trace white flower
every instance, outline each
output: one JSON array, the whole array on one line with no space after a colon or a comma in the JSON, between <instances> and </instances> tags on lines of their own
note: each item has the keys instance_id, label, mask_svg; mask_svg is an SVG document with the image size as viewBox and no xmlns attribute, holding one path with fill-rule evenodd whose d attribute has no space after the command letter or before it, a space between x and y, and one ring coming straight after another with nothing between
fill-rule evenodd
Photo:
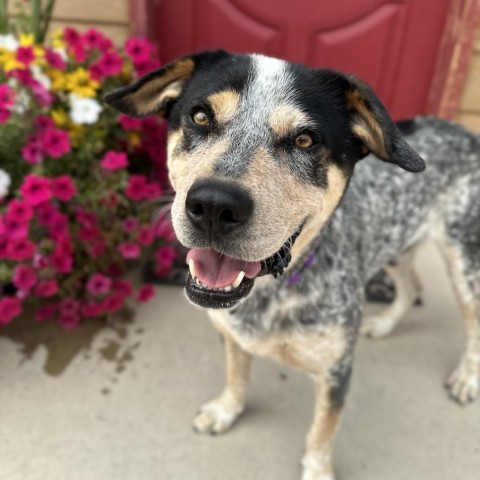
<instances>
[{"instance_id":1,"label":"white flower","mask_svg":"<svg viewBox=\"0 0 480 480\"><path fill-rule=\"evenodd\" d=\"M69 95L70 109L70 117L73 122L77 124L93 124L97 122L102 108L100 104L96 100L89 98L83 98L74 94Z\"/></svg>"},{"instance_id":2,"label":"white flower","mask_svg":"<svg viewBox=\"0 0 480 480\"><path fill-rule=\"evenodd\" d=\"M19 47L19 43L15 37L11 34L6 34L8 35L0 35L0 49L4 49L8 51L15 51Z\"/></svg>"},{"instance_id":3,"label":"white flower","mask_svg":"<svg viewBox=\"0 0 480 480\"><path fill-rule=\"evenodd\" d=\"M15 103L12 108L13 111L18 114L22 114L26 112L29 106L30 102L30 97L27 92L23 89L19 91L16 93Z\"/></svg>"},{"instance_id":4,"label":"white flower","mask_svg":"<svg viewBox=\"0 0 480 480\"><path fill-rule=\"evenodd\" d=\"M0 199L4 198L8 193L11 182L11 178L7 172L1 169L0 170Z\"/></svg>"},{"instance_id":5,"label":"white flower","mask_svg":"<svg viewBox=\"0 0 480 480\"><path fill-rule=\"evenodd\" d=\"M38 82L48 91L50 91L51 87L51 81L49 77L42 72L40 67L37 65L32 65L30 68L33 78Z\"/></svg>"}]
</instances>

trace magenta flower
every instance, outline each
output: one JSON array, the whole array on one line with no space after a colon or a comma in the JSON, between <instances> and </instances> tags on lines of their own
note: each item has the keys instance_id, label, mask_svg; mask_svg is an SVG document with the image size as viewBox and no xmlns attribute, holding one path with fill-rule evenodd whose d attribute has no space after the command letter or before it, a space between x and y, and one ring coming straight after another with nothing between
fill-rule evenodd
<instances>
[{"instance_id":1,"label":"magenta flower","mask_svg":"<svg viewBox=\"0 0 480 480\"><path fill-rule=\"evenodd\" d=\"M39 106L46 107L50 107L53 102L54 98L52 93L46 89L38 82L32 86L32 91L34 95L35 99Z\"/></svg>"},{"instance_id":2,"label":"magenta flower","mask_svg":"<svg viewBox=\"0 0 480 480\"><path fill-rule=\"evenodd\" d=\"M123 297L128 297L132 294L133 290L133 287L131 282L126 280L124 280L118 279L120 280L115 280L113 285L113 289L115 293L122 296Z\"/></svg>"},{"instance_id":3,"label":"magenta flower","mask_svg":"<svg viewBox=\"0 0 480 480\"><path fill-rule=\"evenodd\" d=\"M7 247L7 257L14 261L18 261L27 260L32 258L35 252L35 244L26 238L14 238L10 239Z\"/></svg>"},{"instance_id":4,"label":"magenta flower","mask_svg":"<svg viewBox=\"0 0 480 480\"><path fill-rule=\"evenodd\" d=\"M158 198L162 195L162 191L160 185L156 183L149 183L145 185L144 190L144 197L147 199L153 199Z\"/></svg>"},{"instance_id":5,"label":"magenta flower","mask_svg":"<svg viewBox=\"0 0 480 480\"><path fill-rule=\"evenodd\" d=\"M15 199L9 202L6 213L7 218L10 217L14 218L18 221L23 222L28 222L33 216L33 210L29 204L24 201Z\"/></svg>"},{"instance_id":6,"label":"magenta flower","mask_svg":"<svg viewBox=\"0 0 480 480\"><path fill-rule=\"evenodd\" d=\"M125 233L131 233L135 232L138 228L138 220L135 218L132 217L128 218L122 222L122 228Z\"/></svg>"},{"instance_id":7,"label":"magenta flower","mask_svg":"<svg viewBox=\"0 0 480 480\"><path fill-rule=\"evenodd\" d=\"M125 195L133 200L138 201L143 200L145 197L144 190L147 184L146 176L142 175L135 174L130 176L128 184L125 190Z\"/></svg>"},{"instance_id":8,"label":"magenta flower","mask_svg":"<svg viewBox=\"0 0 480 480\"><path fill-rule=\"evenodd\" d=\"M148 226L142 226L138 234L137 241L139 243L144 246L148 246L152 244L154 240L154 232L152 227Z\"/></svg>"},{"instance_id":9,"label":"magenta flower","mask_svg":"<svg viewBox=\"0 0 480 480\"><path fill-rule=\"evenodd\" d=\"M5 297L0 299L0 325L5 325L9 324L12 320L20 314L22 310L21 302L18 298L10 297Z\"/></svg>"},{"instance_id":10,"label":"magenta flower","mask_svg":"<svg viewBox=\"0 0 480 480\"><path fill-rule=\"evenodd\" d=\"M16 55L16 59L25 66L27 66L32 62L35 60L35 54L32 46L20 46L17 50Z\"/></svg>"},{"instance_id":11,"label":"magenta flower","mask_svg":"<svg viewBox=\"0 0 480 480\"><path fill-rule=\"evenodd\" d=\"M6 215L4 222L4 227L8 236L10 240L17 239L25 239L28 235L29 221L18 218L13 215Z\"/></svg>"},{"instance_id":12,"label":"magenta flower","mask_svg":"<svg viewBox=\"0 0 480 480\"><path fill-rule=\"evenodd\" d=\"M157 249L155 253L155 257L156 263L161 269L170 269L174 261L177 256L177 251L171 246L167 245Z\"/></svg>"},{"instance_id":13,"label":"magenta flower","mask_svg":"<svg viewBox=\"0 0 480 480\"><path fill-rule=\"evenodd\" d=\"M0 124L6 123L9 119L11 115L11 114L10 110L0 108Z\"/></svg>"},{"instance_id":14,"label":"magenta flower","mask_svg":"<svg viewBox=\"0 0 480 480\"><path fill-rule=\"evenodd\" d=\"M52 181L52 192L55 197L65 202L70 201L77 193L77 189L70 176L65 175L54 178Z\"/></svg>"},{"instance_id":15,"label":"magenta flower","mask_svg":"<svg viewBox=\"0 0 480 480\"><path fill-rule=\"evenodd\" d=\"M124 130L127 131L138 130L140 129L142 125L142 121L139 119L130 117L130 116L123 114L122 113L119 117L119 123Z\"/></svg>"},{"instance_id":16,"label":"magenta flower","mask_svg":"<svg viewBox=\"0 0 480 480\"><path fill-rule=\"evenodd\" d=\"M50 199L52 194L51 189L50 180L47 178L35 175L36 174L29 174L24 178L24 182L19 189L25 201L31 206L36 206L41 204Z\"/></svg>"},{"instance_id":17,"label":"magenta flower","mask_svg":"<svg viewBox=\"0 0 480 480\"><path fill-rule=\"evenodd\" d=\"M99 273L96 273L91 276L86 285L86 289L95 296L104 295L110 291L113 283L111 278Z\"/></svg>"},{"instance_id":18,"label":"magenta flower","mask_svg":"<svg viewBox=\"0 0 480 480\"><path fill-rule=\"evenodd\" d=\"M75 45L83 43L83 40L79 33L74 29L70 27L66 27L63 32L64 39L68 46L75 46Z\"/></svg>"},{"instance_id":19,"label":"magenta flower","mask_svg":"<svg viewBox=\"0 0 480 480\"><path fill-rule=\"evenodd\" d=\"M42 149L40 145L37 141L32 141L21 148L21 154L23 159L28 163L33 164L40 164L43 158L43 154Z\"/></svg>"},{"instance_id":20,"label":"magenta flower","mask_svg":"<svg viewBox=\"0 0 480 480\"><path fill-rule=\"evenodd\" d=\"M103 240L96 238L90 245L89 249L89 253L92 257L93 258L98 258L102 256L105 252L106 250L106 246Z\"/></svg>"},{"instance_id":21,"label":"magenta flower","mask_svg":"<svg viewBox=\"0 0 480 480\"><path fill-rule=\"evenodd\" d=\"M64 213L57 212L53 217L48 225L49 231L50 236L55 239L65 236L69 234L69 223L67 215L63 214Z\"/></svg>"},{"instance_id":22,"label":"magenta flower","mask_svg":"<svg viewBox=\"0 0 480 480\"><path fill-rule=\"evenodd\" d=\"M51 49L47 48L45 51L45 59L49 65L51 67L55 69L62 70L64 70L66 66L66 62L63 59L60 54Z\"/></svg>"},{"instance_id":23,"label":"magenta flower","mask_svg":"<svg viewBox=\"0 0 480 480\"><path fill-rule=\"evenodd\" d=\"M112 52L106 52L100 59L97 64L98 68L103 72L103 76L111 76L119 74L122 68L123 64L122 58L116 53Z\"/></svg>"},{"instance_id":24,"label":"magenta flower","mask_svg":"<svg viewBox=\"0 0 480 480\"><path fill-rule=\"evenodd\" d=\"M51 267L55 269L57 273L63 274L67 274L71 272L73 268L73 259L70 255L55 253L50 257L50 263Z\"/></svg>"},{"instance_id":25,"label":"magenta flower","mask_svg":"<svg viewBox=\"0 0 480 480\"><path fill-rule=\"evenodd\" d=\"M27 292L36 284L37 280L37 276L35 270L31 267L27 265L18 265L14 271L13 280L13 284L18 288Z\"/></svg>"},{"instance_id":26,"label":"magenta flower","mask_svg":"<svg viewBox=\"0 0 480 480\"><path fill-rule=\"evenodd\" d=\"M49 116L45 115L38 115L34 122L34 126L36 130L45 130L51 128L55 128L55 124L51 118Z\"/></svg>"},{"instance_id":27,"label":"magenta flower","mask_svg":"<svg viewBox=\"0 0 480 480\"><path fill-rule=\"evenodd\" d=\"M43 150L53 158L58 158L70 151L70 143L68 133L62 130L51 128L53 129L48 129L41 133L40 140Z\"/></svg>"},{"instance_id":28,"label":"magenta flower","mask_svg":"<svg viewBox=\"0 0 480 480\"><path fill-rule=\"evenodd\" d=\"M59 302L59 306L58 304L59 310L61 315L78 314L80 306L80 305L79 301L71 297L67 297Z\"/></svg>"},{"instance_id":29,"label":"magenta flower","mask_svg":"<svg viewBox=\"0 0 480 480\"><path fill-rule=\"evenodd\" d=\"M90 229L91 229L97 226L98 222L98 220L96 214L92 212L90 212L83 210L79 210L76 214L76 219L79 223L79 224L85 228Z\"/></svg>"},{"instance_id":30,"label":"magenta flower","mask_svg":"<svg viewBox=\"0 0 480 480\"><path fill-rule=\"evenodd\" d=\"M82 36L82 40L87 47L92 48L102 49L104 43L105 37L97 30L93 28L89 28Z\"/></svg>"},{"instance_id":31,"label":"magenta flower","mask_svg":"<svg viewBox=\"0 0 480 480\"><path fill-rule=\"evenodd\" d=\"M54 317L54 316L57 312L58 308L58 306L54 304L49 304L38 308L35 314L35 321L39 323L41 323Z\"/></svg>"},{"instance_id":32,"label":"magenta flower","mask_svg":"<svg viewBox=\"0 0 480 480\"><path fill-rule=\"evenodd\" d=\"M122 152L118 152L111 150L106 153L100 162L101 166L106 169L112 171L124 168L128 166L128 158L126 154Z\"/></svg>"},{"instance_id":33,"label":"magenta flower","mask_svg":"<svg viewBox=\"0 0 480 480\"><path fill-rule=\"evenodd\" d=\"M150 300L155 294L155 292L154 287L150 284L144 284L139 290L136 299L139 302L146 302Z\"/></svg>"},{"instance_id":34,"label":"magenta flower","mask_svg":"<svg viewBox=\"0 0 480 480\"><path fill-rule=\"evenodd\" d=\"M154 70L155 70L159 68L160 64L161 63L156 60L148 59L140 61L134 62L134 67L136 72L138 76L143 76Z\"/></svg>"},{"instance_id":35,"label":"magenta flower","mask_svg":"<svg viewBox=\"0 0 480 480\"><path fill-rule=\"evenodd\" d=\"M15 94L14 90L9 87L8 85L4 84L0 84L0 109L7 109L11 107L12 107L15 101Z\"/></svg>"},{"instance_id":36,"label":"magenta flower","mask_svg":"<svg viewBox=\"0 0 480 480\"><path fill-rule=\"evenodd\" d=\"M118 310L119 309L123 306L124 300L122 296L118 294L115 294L108 297L102 302L104 310L107 312L112 313Z\"/></svg>"},{"instance_id":37,"label":"magenta flower","mask_svg":"<svg viewBox=\"0 0 480 480\"><path fill-rule=\"evenodd\" d=\"M93 303L88 303L82 306L80 310L83 317L96 317L104 313L104 311L103 302L99 303L95 303L91 302Z\"/></svg>"},{"instance_id":38,"label":"magenta flower","mask_svg":"<svg viewBox=\"0 0 480 480\"><path fill-rule=\"evenodd\" d=\"M135 259L139 257L141 253L141 249L140 248L136 243L130 242L123 242L117 248L123 258L128 259Z\"/></svg>"},{"instance_id":39,"label":"magenta flower","mask_svg":"<svg viewBox=\"0 0 480 480\"><path fill-rule=\"evenodd\" d=\"M61 314L59 318L59 323L62 328L66 330L74 329L78 327L80 324L80 317L78 313L69 313L67 314Z\"/></svg>"},{"instance_id":40,"label":"magenta flower","mask_svg":"<svg viewBox=\"0 0 480 480\"><path fill-rule=\"evenodd\" d=\"M150 56L155 54L156 52L155 46L145 38L129 38L125 44L125 51L130 58L135 62L143 62L149 60Z\"/></svg>"},{"instance_id":41,"label":"magenta flower","mask_svg":"<svg viewBox=\"0 0 480 480\"><path fill-rule=\"evenodd\" d=\"M53 296L58 293L58 284L56 280L50 279L52 280L43 280L37 284L34 290L34 294L39 297L45 298Z\"/></svg>"},{"instance_id":42,"label":"magenta flower","mask_svg":"<svg viewBox=\"0 0 480 480\"><path fill-rule=\"evenodd\" d=\"M38 220L40 224L47 227L51 225L55 217L59 212L55 206L50 203L44 203L38 206L36 210L38 216Z\"/></svg>"}]
</instances>

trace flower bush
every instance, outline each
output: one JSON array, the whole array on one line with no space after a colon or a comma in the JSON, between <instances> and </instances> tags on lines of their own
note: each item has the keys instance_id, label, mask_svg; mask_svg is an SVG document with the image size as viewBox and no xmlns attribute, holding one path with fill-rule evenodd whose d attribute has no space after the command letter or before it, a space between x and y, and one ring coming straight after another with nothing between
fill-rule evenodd
<instances>
[{"instance_id":1,"label":"flower bush","mask_svg":"<svg viewBox=\"0 0 480 480\"><path fill-rule=\"evenodd\" d=\"M0 325L7 324L20 314L27 303L35 305L35 317L38 322L56 318L64 328L74 328L85 318L106 316L119 310L130 300L145 302L153 296L153 287L147 284L136 288L122 276L130 266L149 257L155 258L159 275L168 273L177 255L174 245L174 235L168 221L162 218L154 228L151 222L153 205L158 204L168 187L165 165L166 123L160 118L134 119L103 107L100 100L103 94L159 66L154 46L144 39L130 38L122 50L116 49L110 39L93 29L81 34L70 27L54 34L49 46L35 44L33 35L0 35Z\"/></svg>"}]
</instances>

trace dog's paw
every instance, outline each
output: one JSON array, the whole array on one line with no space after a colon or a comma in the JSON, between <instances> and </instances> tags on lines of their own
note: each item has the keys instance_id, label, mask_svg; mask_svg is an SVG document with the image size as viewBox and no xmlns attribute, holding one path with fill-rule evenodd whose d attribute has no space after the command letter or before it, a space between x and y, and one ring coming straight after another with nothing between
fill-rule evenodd
<instances>
[{"instance_id":1,"label":"dog's paw","mask_svg":"<svg viewBox=\"0 0 480 480\"><path fill-rule=\"evenodd\" d=\"M459 403L464 405L475 400L480 392L480 366L478 361L474 361L466 356L447 381L446 387L451 397Z\"/></svg>"},{"instance_id":2,"label":"dog's paw","mask_svg":"<svg viewBox=\"0 0 480 480\"><path fill-rule=\"evenodd\" d=\"M391 333L395 327L396 323L392 318L382 315L373 315L364 318L361 325L360 332L363 336L374 339L377 339L385 337Z\"/></svg>"},{"instance_id":3,"label":"dog's paw","mask_svg":"<svg viewBox=\"0 0 480 480\"><path fill-rule=\"evenodd\" d=\"M244 406L237 405L232 402L227 400L223 395L217 399L202 406L199 412L193 422L193 428L198 433L209 434L213 435L223 433L229 430L244 410Z\"/></svg>"},{"instance_id":4,"label":"dog's paw","mask_svg":"<svg viewBox=\"0 0 480 480\"><path fill-rule=\"evenodd\" d=\"M321 461L313 455L306 454L302 460L302 466L303 468L301 480L334 480L334 476L331 472L331 467L330 460Z\"/></svg>"}]
</instances>

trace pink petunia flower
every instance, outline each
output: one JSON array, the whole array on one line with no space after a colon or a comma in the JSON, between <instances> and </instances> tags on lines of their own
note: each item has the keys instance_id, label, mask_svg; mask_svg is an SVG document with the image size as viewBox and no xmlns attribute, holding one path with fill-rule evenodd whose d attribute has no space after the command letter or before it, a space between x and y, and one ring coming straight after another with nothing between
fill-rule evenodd
<instances>
[{"instance_id":1,"label":"pink petunia flower","mask_svg":"<svg viewBox=\"0 0 480 480\"><path fill-rule=\"evenodd\" d=\"M33 216L33 210L29 204L24 201L15 199L9 202L6 213L7 218L12 217L21 222L28 222Z\"/></svg>"},{"instance_id":2,"label":"pink petunia flower","mask_svg":"<svg viewBox=\"0 0 480 480\"><path fill-rule=\"evenodd\" d=\"M28 292L37 282L37 276L35 270L31 267L27 265L18 265L14 271L13 280L13 284L18 288Z\"/></svg>"},{"instance_id":3,"label":"pink petunia flower","mask_svg":"<svg viewBox=\"0 0 480 480\"><path fill-rule=\"evenodd\" d=\"M15 91L12 89L6 84L0 84L0 109L7 109L13 106L13 105L15 101Z\"/></svg>"},{"instance_id":4,"label":"pink petunia flower","mask_svg":"<svg viewBox=\"0 0 480 480\"><path fill-rule=\"evenodd\" d=\"M139 257L141 253L141 248L136 243L130 242L123 242L117 248L122 257L126 259L135 259Z\"/></svg>"},{"instance_id":5,"label":"pink petunia flower","mask_svg":"<svg viewBox=\"0 0 480 480\"><path fill-rule=\"evenodd\" d=\"M58 253L55 253L49 258L51 267L55 269L57 273L63 274L67 274L71 272L73 268L73 260L72 256Z\"/></svg>"},{"instance_id":6,"label":"pink petunia flower","mask_svg":"<svg viewBox=\"0 0 480 480\"><path fill-rule=\"evenodd\" d=\"M32 141L21 148L21 153L22 157L27 163L34 164L38 164L42 162L43 158L43 154L42 149L39 143L35 141Z\"/></svg>"},{"instance_id":7,"label":"pink petunia flower","mask_svg":"<svg viewBox=\"0 0 480 480\"><path fill-rule=\"evenodd\" d=\"M50 279L52 280L43 280L37 284L34 290L34 294L39 297L45 298L53 296L58 293L58 284L56 280Z\"/></svg>"},{"instance_id":8,"label":"pink petunia flower","mask_svg":"<svg viewBox=\"0 0 480 480\"><path fill-rule=\"evenodd\" d=\"M103 79L105 75L103 70L100 65L97 63L88 67L89 74L91 79L98 81L104 80Z\"/></svg>"},{"instance_id":9,"label":"pink petunia flower","mask_svg":"<svg viewBox=\"0 0 480 480\"><path fill-rule=\"evenodd\" d=\"M103 72L103 76L111 76L119 74L121 71L123 64L122 58L118 54L114 52L106 52L99 60L97 64L98 68Z\"/></svg>"},{"instance_id":10,"label":"pink petunia flower","mask_svg":"<svg viewBox=\"0 0 480 480\"><path fill-rule=\"evenodd\" d=\"M138 61L134 61L134 67L136 72L139 77L143 76L160 67L160 62L156 60L148 59L144 59L146 60Z\"/></svg>"},{"instance_id":11,"label":"pink petunia flower","mask_svg":"<svg viewBox=\"0 0 480 480\"><path fill-rule=\"evenodd\" d=\"M54 158L58 158L65 154L69 152L71 148L70 145L69 137L67 132L55 128L53 129L48 129L41 133L39 138L42 147L45 152Z\"/></svg>"},{"instance_id":12,"label":"pink petunia flower","mask_svg":"<svg viewBox=\"0 0 480 480\"><path fill-rule=\"evenodd\" d=\"M81 228L79 232L78 233L78 237L82 242L86 242L90 243L91 242L96 241L100 234L100 230L98 228L94 227L95 228Z\"/></svg>"},{"instance_id":13,"label":"pink petunia flower","mask_svg":"<svg viewBox=\"0 0 480 480\"><path fill-rule=\"evenodd\" d=\"M77 193L77 189L71 177L67 175L63 175L55 178L52 181L52 192L55 197L65 202L70 201Z\"/></svg>"},{"instance_id":14,"label":"pink petunia flower","mask_svg":"<svg viewBox=\"0 0 480 480\"><path fill-rule=\"evenodd\" d=\"M52 105L54 98L53 94L45 88L38 82L32 86L32 91L34 95L36 101L39 106L44 107L49 107Z\"/></svg>"},{"instance_id":15,"label":"pink petunia flower","mask_svg":"<svg viewBox=\"0 0 480 480\"><path fill-rule=\"evenodd\" d=\"M87 47L92 49L97 48L95 49L100 49L104 46L104 42L105 38L99 31L93 28L89 28L82 36L82 40Z\"/></svg>"},{"instance_id":16,"label":"pink petunia flower","mask_svg":"<svg viewBox=\"0 0 480 480\"><path fill-rule=\"evenodd\" d=\"M34 126L36 130L45 130L51 128L55 128L55 124L52 119L52 118L46 115L38 115L34 122Z\"/></svg>"},{"instance_id":17,"label":"pink petunia flower","mask_svg":"<svg viewBox=\"0 0 480 480\"><path fill-rule=\"evenodd\" d=\"M157 249L155 252L155 258L157 266L163 269L170 269L173 263L177 256L177 251L171 246L167 245Z\"/></svg>"},{"instance_id":18,"label":"pink petunia flower","mask_svg":"<svg viewBox=\"0 0 480 480\"><path fill-rule=\"evenodd\" d=\"M17 239L25 239L28 235L29 221L21 218L18 218L13 215L6 215L4 222L4 228L10 240Z\"/></svg>"},{"instance_id":19,"label":"pink petunia flower","mask_svg":"<svg viewBox=\"0 0 480 480\"><path fill-rule=\"evenodd\" d=\"M154 45L145 38L138 38L132 37L127 40L125 44L125 51L130 58L135 62L143 62L149 60L150 56L155 54L156 50Z\"/></svg>"},{"instance_id":20,"label":"pink petunia flower","mask_svg":"<svg viewBox=\"0 0 480 480\"><path fill-rule=\"evenodd\" d=\"M123 114L122 113L119 117L119 123L122 128L126 131L138 130L140 129L142 125L142 121L139 119L130 117L130 116Z\"/></svg>"},{"instance_id":21,"label":"pink petunia flower","mask_svg":"<svg viewBox=\"0 0 480 480\"><path fill-rule=\"evenodd\" d=\"M10 323L13 319L19 315L22 311L21 301L17 298L11 297L5 297L0 299L0 325L6 325Z\"/></svg>"},{"instance_id":22,"label":"pink petunia flower","mask_svg":"<svg viewBox=\"0 0 480 480\"><path fill-rule=\"evenodd\" d=\"M16 60L21 63L25 66L27 66L35 60L35 55L34 50L32 46L21 46L17 49L16 56Z\"/></svg>"},{"instance_id":23,"label":"pink petunia flower","mask_svg":"<svg viewBox=\"0 0 480 480\"><path fill-rule=\"evenodd\" d=\"M63 299L59 302L58 308L59 307L60 315L77 314L78 314L80 308L80 304L79 301L72 297L68 297Z\"/></svg>"},{"instance_id":24,"label":"pink petunia flower","mask_svg":"<svg viewBox=\"0 0 480 480\"><path fill-rule=\"evenodd\" d=\"M45 305L37 309L35 315L35 320L36 322L41 323L54 317L58 310L58 306L55 304L48 304L50 305Z\"/></svg>"},{"instance_id":25,"label":"pink petunia flower","mask_svg":"<svg viewBox=\"0 0 480 480\"><path fill-rule=\"evenodd\" d=\"M97 303L90 302L82 306L81 305L80 311L82 316L87 317L96 317L101 315L105 312L103 304L103 302Z\"/></svg>"},{"instance_id":26,"label":"pink petunia flower","mask_svg":"<svg viewBox=\"0 0 480 480\"><path fill-rule=\"evenodd\" d=\"M118 294L115 294L108 297L102 302L104 310L107 312L112 313L118 310L123 306L124 300L122 296Z\"/></svg>"},{"instance_id":27,"label":"pink petunia flower","mask_svg":"<svg viewBox=\"0 0 480 480\"><path fill-rule=\"evenodd\" d=\"M95 213L86 211L84 210L78 210L76 213L76 219L80 225L84 227L84 228L91 229L97 226L98 222L98 219Z\"/></svg>"},{"instance_id":28,"label":"pink petunia flower","mask_svg":"<svg viewBox=\"0 0 480 480\"><path fill-rule=\"evenodd\" d=\"M64 39L68 46L74 46L78 44L82 44L84 40L81 36L78 31L70 27L66 27L63 31L63 35Z\"/></svg>"},{"instance_id":29,"label":"pink petunia flower","mask_svg":"<svg viewBox=\"0 0 480 480\"><path fill-rule=\"evenodd\" d=\"M35 175L36 174L29 174L24 178L24 182L19 189L24 199L29 205L33 206L37 206L44 202L49 200L52 194L51 189L50 180L47 178Z\"/></svg>"},{"instance_id":30,"label":"pink petunia flower","mask_svg":"<svg viewBox=\"0 0 480 480\"><path fill-rule=\"evenodd\" d=\"M47 48L45 51L45 59L49 65L51 67L55 69L62 70L64 70L66 66L66 63L60 54L51 49Z\"/></svg>"},{"instance_id":31,"label":"pink petunia flower","mask_svg":"<svg viewBox=\"0 0 480 480\"><path fill-rule=\"evenodd\" d=\"M96 296L107 294L111 290L113 282L111 278L99 273L96 273L91 276L86 285L87 291Z\"/></svg>"},{"instance_id":32,"label":"pink petunia flower","mask_svg":"<svg viewBox=\"0 0 480 480\"><path fill-rule=\"evenodd\" d=\"M50 203L44 203L37 207L36 211L38 218L39 223L44 226L50 226L58 213L60 213L56 207Z\"/></svg>"},{"instance_id":33,"label":"pink petunia flower","mask_svg":"<svg viewBox=\"0 0 480 480\"><path fill-rule=\"evenodd\" d=\"M133 200L138 201L145 199L144 189L147 184L147 178L143 175L134 174L130 176L128 184L125 190L125 195Z\"/></svg>"},{"instance_id":34,"label":"pink petunia flower","mask_svg":"<svg viewBox=\"0 0 480 480\"><path fill-rule=\"evenodd\" d=\"M35 250L35 244L26 238L14 238L9 241L7 248L7 257L14 261L18 261L27 260L33 257Z\"/></svg>"},{"instance_id":35,"label":"pink petunia flower","mask_svg":"<svg viewBox=\"0 0 480 480\"><path fill-rule=\"evenodd\" d=\"M139 302L146 302L148 301L155 295L155 291L154 287L150 284L144 284L139 290L136 299Z\"/></svg>"},{"instance_id":36,"label":"pink petunia flower","mask_svg":"<svg viewBox=\"0 0 480 480\"><path fill-rule=\"evenodd\" d=\"M144 188L144 197L147 199L154 199L159 198L162 194L163 193L161 188L159 184L155 183L147 183Z\"/></svg>"},{"instance_id":37,"label":"pink petunia flower","mask_svg":"<svg viewBox=\"0 0 480 480\"><path fill-rule=\"evenodd\" d=\"M123 297L128 297L132 294L133 290L133 287L131 282L126 280L120 279L119 280L115 280L113 285L113 289L115 293L120 295Z\"/></svg>"},{"instance_id":38,"label":"pink petunia flower","mask_svg":"<svg viewBox=\"0 0 480 480\"><path fill-rule=\"evenodd\" d=\"M59 321L60 326L64 329L67 330L78 328L81 322L81 319L78 313L70 313L66 314L60 314Z\"/></svg>"},{"instance_id":39,"label":"pink petunia flower","mask_svg":"<svg viewBox=\"0 0 480 480\"><path fill-rule=\"evenodd\" d=\"M0 124L3 124L7 122L11 116L11 111L9 110L0 108Z\"/></svg>"},{"instance_id":40,"label":"pink petunia flower","mask_svg":"<svg viewBox=\"0 0 480 480\"><path fill-rule=\"evenodd\" d=\"M62 213L58 212L53 216L48 226L50 236L55 239L65 236L69 235L69 225L68 216Z\"/></svg>"},{"instance_id":41,"label":"pink petunia flower","mask_svg":"<svg viewBox=\"0 0 480 480\"><path fill-rule=\"evenodd\" d=\"M117 152L112 150L107 152L99 163L104 168L108 170L112 171L124 168L128 166L128 158L126 154L122 152Z\"/></svg>"},{"instance_id":42,"label":"pink petunia flower","mask_svg":"<svg viewBox=\"0 0 480 480\"><path fill-rule=\"evenodd\" d=\"M144 246L148 246L152 244L154 240L154 232L152 227L148 226L142 226L138 234L137 238L137 242Z\"/></svg>"},{"instance_id":43,"label":"pink petunia flower","mask_svg":"<svg viewBox=\"0 0 480 480\"><path fill-rule=\"evenodd\" d=\"M122 222L122 228L125 233L131 233L135 232L138 228L138 220L135 218L132 217L128 218Z\"/></svg>"}]
</instances>

